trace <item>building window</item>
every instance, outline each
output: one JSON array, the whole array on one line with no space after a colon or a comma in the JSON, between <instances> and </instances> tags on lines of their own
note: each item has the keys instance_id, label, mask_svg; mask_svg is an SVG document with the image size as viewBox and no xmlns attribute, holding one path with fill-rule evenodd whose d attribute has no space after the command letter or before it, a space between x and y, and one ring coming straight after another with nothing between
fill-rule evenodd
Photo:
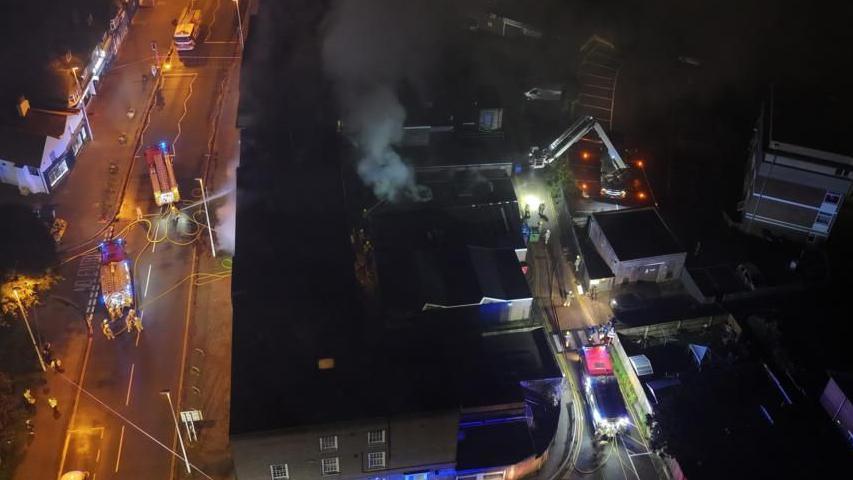
<instances>
[{"instance_id":1,"label":"building window","mask_svg":"<svg viewBox=\"0 0 853 480\"><path fill-rule=\"evenodd\" d=\"M386 464L386 452L383 451L379 452L367 452L367 469L378 469L385 468Z\"/></svg>"},{"instance_id":2,"label":"building window","mask_svg":"<svg viewBox=\"0 0 853 480\"><path fill-rule=\"evenodd\" d=\"M832 216L820 213L819 213L816 218L815 220L815 224L826 225L828 226L830 224Z\"/></svg>"},{"instance_id":3,"label":"building window","mask_svg":"<svg viewBox=\"0 0 853 480\"><path fill-rule=\"evenodd\" d=\"M428 472L419 472L415 473L410 473L404 474L404 480L428 480Z\"/></svg>"},{"instance_id":4,"label":"building window","mask_svg":"<svg viewBox=\"0 0 853 480\"><path fill-rule=\"evenodd\" d=\"M497 472L493 472L487 473L458 476L457 475L456 480L503 480L505 476L505 471L499 471Z\"/></svg>"},{"instance_id":5,"label":"building window","mask_svg":"<svg viewBox=\"0 0 853 480\"><path fill-rule=\"evenodd\" d=\"M39 176L39 171L37 168L30 166L26 166L26 169L29 174L33 176Z\"/></svg>"},{"instance_id":6,"label":"building window","mask_svg":"<svg viewBox=\"0 0 853 480\"><path fill-rule=\"evenodd\" d=\"M325 458L321 459L321 467L323 475L331 475L340 473L339 457L333 457L329 458Z\"/></svg>"},{"instance_id":7,"label":"building window","mask_svg":"<svg viewBox=\"0 0 853 480\"><path fill-rule=\"evenodd\" d=\"M841 196L838 194L831 192L827 192L825 196L824 203L828 204L837 205L840 201Z\"/></svg>"},{"instance_id":8,"label":"building window","mask_svg":"<svg viewBox=\"0 0 853 480\"><path fill-rule=\"evenodd\" d=\"M338 439L337 435L331 435L327 436L323 436L319 438L319 445L321 451L327 451L336 450L338 447Z\"/></svg>"},{"instance_id":9,"label":"building window","mask_svg":"<svg viewBox=\"0 0 853 480\"><path fill-rule=\"evenodd\" d=\"M68 171L68 167L65 159L62 159L52 167L48 172L48 180L51 187L53 187Z\"/></svg>"},{"instance_id":10,"label":"building window","mask_svg":"<svg viewBox=\"0 0 853 480\"><path fill-rule=\"evenodd\" d=\"M289 479L289 473L287 464L274 464L270 466L271 480L285 480Z\"/></svg>"},{"instance_id":11,"label":"building window","mask_svg":"<svg viewBox=\"0 0 853 480\"><path fill-rule=\"evenodd\" d=\"M371 445L383 444L386 442L385 435L385 430L383 429L368 432L368 444Z\"/></svg>"}]
</instances>

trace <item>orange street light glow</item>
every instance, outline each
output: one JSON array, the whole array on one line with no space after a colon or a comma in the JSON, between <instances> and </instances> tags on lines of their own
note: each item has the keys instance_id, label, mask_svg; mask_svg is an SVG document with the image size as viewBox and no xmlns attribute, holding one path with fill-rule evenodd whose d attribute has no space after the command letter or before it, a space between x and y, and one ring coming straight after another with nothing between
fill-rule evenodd
<instances>
[{"instance_id":1,"label":"orange street light glow","mask_svg":"<svg viewBox=\"0 0 853 480\"><path fill-rule=\"evenodd\" d=\"M638 198L640 199L644 199L646 198L646 194L643 192L639 192L638 194Z\"/></svg>"},{"instance_id":2,"label":"orange street light glow","mask_svg":"<svg viewBox=\"0 0 853 480\"><path fill-rule=\"evenodd\" d=\"M585 160L589 159L590 157L590 156L589 152L585 151L582 151L581 154L581 158Z\"/></svg>"},{"instance_id":3,"label":"orange street light glow","mask_svg":"<svg viewBox=\"0 0 853 480\"><path fill-rule=\"evenodd\" d=\"M643 168L644 167L644 163L643 160L638 160L637 159L636 164L639 168Z\"/></svg>"}]
</instances>

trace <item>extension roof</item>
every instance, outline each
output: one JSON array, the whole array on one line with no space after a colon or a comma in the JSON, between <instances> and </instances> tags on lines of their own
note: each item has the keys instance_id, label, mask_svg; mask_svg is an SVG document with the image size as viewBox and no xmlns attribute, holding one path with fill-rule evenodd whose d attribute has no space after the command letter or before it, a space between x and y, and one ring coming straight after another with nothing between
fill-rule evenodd
<instances>
[{"instance_id":1,"label":"extension roof","mask_svg":"<svg viewBox=\"0 0 853 480\"><path fill-rule=\"evenodd\" d=\"M619 260L624 261L680 253L684 252L675 237L658 212L654 207L639 208L598 212L592 214L593 219L597 222Z\"/></svg>"}]
</instances>

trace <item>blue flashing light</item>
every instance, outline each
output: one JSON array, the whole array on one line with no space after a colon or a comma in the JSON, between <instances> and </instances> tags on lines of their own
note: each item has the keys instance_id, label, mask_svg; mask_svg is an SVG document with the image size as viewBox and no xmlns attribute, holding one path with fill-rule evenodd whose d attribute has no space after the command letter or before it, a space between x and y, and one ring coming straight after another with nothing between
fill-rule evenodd
<instances>
[{"instance_id":1,"label":"blue flashing light","mask_svg":"<svg viewBox=\"0 0 853 480\"><path fill-rule=\"evenodd\" d=\"M159 144L162 151L165 152L167 151L167 144L165 141L161 141L160 144Z\"/></svg>"}]
</instances>

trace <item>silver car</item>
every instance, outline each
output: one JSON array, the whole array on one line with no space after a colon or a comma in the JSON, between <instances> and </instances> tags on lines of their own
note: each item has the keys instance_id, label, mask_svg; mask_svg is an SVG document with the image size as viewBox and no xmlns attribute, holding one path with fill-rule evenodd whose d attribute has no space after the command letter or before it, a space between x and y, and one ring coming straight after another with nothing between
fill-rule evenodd
<instances>
[{"instance_id":1,"label":"silver car","mask_svg":"<svg viewBox=\"0 0 853 480\"><path fill-rule=\"evenodd\" d=\"M558 87L552 87L548 88L540 87L534 87L524 93L525 98L529 101L559 101L562 96L562 89Z\"/></svg>"}]
</instances>

